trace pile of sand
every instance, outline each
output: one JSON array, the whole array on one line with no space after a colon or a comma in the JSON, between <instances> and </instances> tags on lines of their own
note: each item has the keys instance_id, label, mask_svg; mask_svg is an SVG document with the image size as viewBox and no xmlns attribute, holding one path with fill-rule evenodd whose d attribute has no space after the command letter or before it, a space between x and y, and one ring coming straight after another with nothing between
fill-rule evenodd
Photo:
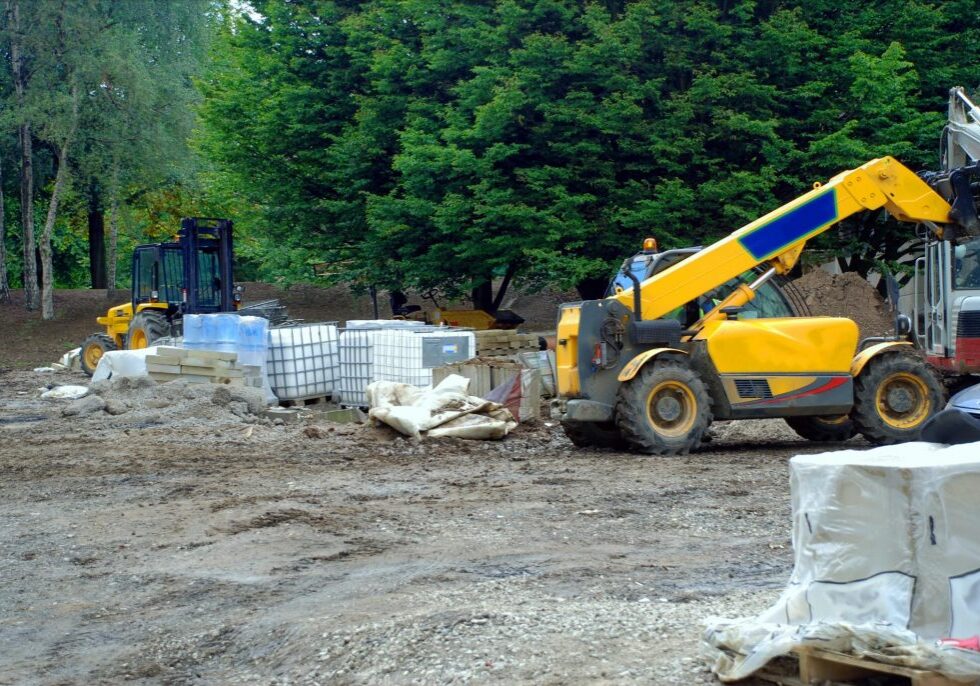
<instances>
[{"instance_id":1,"label":"pile of sand","mask_svg":"<svg viewBox=\"0 0 980 686\"><path fill-rule=\"evenodd\" d=\"M894 316L876 290L864 279L856 273L831 274L823 269L816 269L791 283L798 289L810 311L811 316L833 316L850 318L858 324L861 338L894 334Z\"/></svg>"}]
</instances>

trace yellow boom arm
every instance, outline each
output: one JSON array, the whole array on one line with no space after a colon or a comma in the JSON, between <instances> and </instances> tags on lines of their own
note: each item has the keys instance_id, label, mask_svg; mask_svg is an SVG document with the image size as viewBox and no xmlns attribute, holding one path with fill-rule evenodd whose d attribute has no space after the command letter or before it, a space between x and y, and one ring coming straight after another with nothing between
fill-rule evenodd
<instances>
[{"instance_id":1,"label":"yellow boom arm","mask_svg":"<svg viewBox=\"0 0 980 686\"><path fill-rule=\"evenodd\" d=\"M807 240L823 232L847 217L862 211L884 208L899 220L937 225L949 223L951 206L912 171L893 158L883 157L837 175L825 185L815 184L813 190L741 228L709 247L642 282L640 288L643 319L657 319L760 264L769 263L777 274L785 274L794 266ZM753 297L747 286L735 292L722 306L745 303ZM631 310L634 304L634 289L630 288L612 296ZM936 229L941 236L941 226Z\"/></svg>"}]
</instances>

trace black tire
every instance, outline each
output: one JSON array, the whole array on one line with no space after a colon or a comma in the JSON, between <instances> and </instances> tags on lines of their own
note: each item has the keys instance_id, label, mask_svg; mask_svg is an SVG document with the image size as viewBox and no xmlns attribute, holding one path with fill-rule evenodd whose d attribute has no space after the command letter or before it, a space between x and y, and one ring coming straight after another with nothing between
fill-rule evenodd
<instances>
[{"instance_id":1,"label":"black tire","mask_svg":"<svg viewBox=\"0 0 980 686\"><path fill-rule=\"evenodd\" d=\"M104 333L97 333L89 336L83 341L80 351L80 364L82 371L91 376L94 372L99 360L105 352L117 350L118 346L112 337Z\"/></svg>"},{"instance_id":2,"label":"black tire","mask_svg":"<svg viewBox=\"0 0 980 686\"><path fill-rule=\"evenodd\" d=\"M170 325L164 313L156 310L145 310L136 314L131 321L127 337L127 349L136 349L148 347L156 340L169 335Z\"/></svg>"},{"instance_id":3,"label":"black tire","mask_svg":"<svg viewBox=\"0 0 980 686\"><path fill-rule=\"evenodd\" d=\"M883 354L870 360L855 380L855 400L851 415L858 432L873 444L889 444L919 440L923 426L931 416L942 409L944 401L944 391L942 383L930 367L921 359L907 354L894 352Z\"/></svg>"},{"instance_id":4,"label":"black tire","mask_svg":"<svg viewBox=\"0 0 980 686\"><path fill-rule=\"evenodd\" d=\"M575 446L585 448L600 448L618 450L627 450L629 445L623 437L617 427L611 423L585 422L576 422L562 422L561 426L566 436Z\"/></svg>"},{"instance_id":5,"label":"black tire","mask_svg":"<svg viewBox=\"0 0 980 686\"><path fill-rule=\"evenodd\" d=\"M648 454L663 455L681 455L698 448L712 420L710 398L703 382L685 361L669 358L658 360L645 367L632 379L622 384L618 394L616 409L616 422L623 436L634 450Z\"/></svg>"},{"instance_id":6,"label":"black tire","mask_svg":"<svg viewBox=\"0 0 980 686\"><path fill-rule=\"evenodd\" d=\"M847 414L838 416L802 416L785 418L786 423L802 438L816 442L841 442L846 441L853 437L857 432L854 422Z\"/></svg>"}]
</instances>

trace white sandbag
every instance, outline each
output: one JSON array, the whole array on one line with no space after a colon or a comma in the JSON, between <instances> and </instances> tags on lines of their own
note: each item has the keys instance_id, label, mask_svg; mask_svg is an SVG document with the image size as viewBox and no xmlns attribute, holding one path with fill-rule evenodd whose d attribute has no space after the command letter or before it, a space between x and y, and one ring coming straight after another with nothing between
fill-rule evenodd
<instances>
[{"instance_id":1,"label":"white sandbag","mask_svg":"<svg viewBox=\"0 0 980 686\"><path fill-rule=\"evenodd\" d=\"M64 368L78 370L80 369L80 354L81 348L77 347L64 354L56 364Z\"/></svg>"},{"instance_id":2,"label":"white sandbag","mask_svg":"<svg viewBox=\"0 0 980 686\"><path fill-rule=\"evenodd\" d=\"M40 395L42 399L76 399L86 396L89 390L87 386L73 385L62 385L46 391Z\"/></svg>"},{"instance_id":3,"label":"white sandbag","mask_svg":"<svg viewBox=\"0 0 980 686\"><path fill-rule=\"evenodd\" d=\"M469 380L458 375L450 375L434 388L420 389L412 385L379 380L367 386L367 394L370 406L369 416L394 428L399 432L417 439L425 432L430 436L452 436L471 439L492 440L502 438L517 425L512 415L499 404L467 394Z\"/></svg>"},{"instance_id":4,"label":"white sandbag","mask_svg":"<svg viewBox=\"0 0 980 686\"><path fill-rule=\"evenodd\" d=\"M818 645L860 655L874 655L876 659L938 671L953 677L980 678L980 654L935 647L937 638L966 638L980 634L980 539L975 524L980 515L980 443L949 446L918 442L876 448L868 451L849 450L794 457L790 462L793 517L794 571L778 603L756 618L735 621L711 619L704 640L717 651L715 671L723 681L740 680L796 646Z\"/></svg>"},{"instance_id":5,"label":"white sandbag","mask_svg":"<svg viewBox=\"0 0 980 686\"><path fill-rule=\"evenodd\" d=\"M157 354L157 346L140 349L130 350L106 351L100 359L92 377L93 382L114 377L139 377L148 375L145 356Z\"/></svg>"}]
</instances>

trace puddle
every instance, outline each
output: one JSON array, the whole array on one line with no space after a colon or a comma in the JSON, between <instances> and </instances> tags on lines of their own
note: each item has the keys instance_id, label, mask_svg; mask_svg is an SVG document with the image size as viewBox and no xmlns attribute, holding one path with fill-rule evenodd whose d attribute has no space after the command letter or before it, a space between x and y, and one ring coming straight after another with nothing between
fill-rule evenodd
<instances>
[{"instance_id":1,"label":"puddle","mask_svg":"<svg viewBox=\"0 0 980 686\"><path fill-rule=\"evenodd\" d=\"M47 419L47 417L43 415L14 415L16 416L0 417L0 425L11 424L17 424L37 422L43 421Z\"/></svg>"}]
</instances>

